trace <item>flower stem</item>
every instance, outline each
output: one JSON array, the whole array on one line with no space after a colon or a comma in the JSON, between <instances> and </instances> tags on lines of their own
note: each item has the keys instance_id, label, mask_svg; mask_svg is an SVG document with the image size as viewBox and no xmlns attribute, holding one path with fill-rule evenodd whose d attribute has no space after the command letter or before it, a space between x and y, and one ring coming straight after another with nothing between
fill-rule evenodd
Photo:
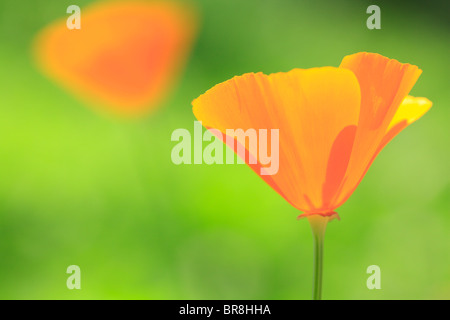
<instances>
[{"instance_id":1,"label":"flower stem","mask_svg":"<svg viewBox=\"0 0 450 320\"><path fill-rule=\"evenodd\" d=\"M327 224L329 220L329 217L325 217L318 215L312 215L308 217L311 228L313 236L314 248L314 258L313 281L313 291L312 300L321 300L322 286L323 260L323 255L324 237Z\"/></svg>"}]
</instances>

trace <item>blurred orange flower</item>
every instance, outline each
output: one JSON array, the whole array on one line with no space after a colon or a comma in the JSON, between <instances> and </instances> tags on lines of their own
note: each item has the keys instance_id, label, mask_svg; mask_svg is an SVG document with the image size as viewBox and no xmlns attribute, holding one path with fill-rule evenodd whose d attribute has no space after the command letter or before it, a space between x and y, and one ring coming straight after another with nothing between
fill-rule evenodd
<instances>
[{"instance_id":1,"label":"blurred orange flower","mask_svg":"<svg viewBox=\"0 0 450 320\"><path fill-rule=\"evenodd\" d=\"M205 127L217 129L224 134L226 129L240 128L244 130L252 128L279 129L279 171L273 175L260 175L268 184L296 208L304 212L304 216L318 215L336 217L334 210L344 203L353 192L377 155L386 144L403 129L426 113L431 106L429 99L407 96L421 73L418 67L371 53L358 53L344 58L339 68L327 67L308 69L295 69L289 72L268 75L251 73L236 77L217 85L193 101L193 112ZM252 154L259 162L251 168L262 167L257 154ZM245 146L246 141L237 141Z\"/></svg>"},{"instance_id":2,"label":"blurred orange flower","mask_svg":"<svg viewBox=\"0 0 450 320\"><path fill-rule=\"evenodd\" d=\"M40 67L44 73L86 101L121 114L140 114L156 107L166 95L187 57L196 29L196 17L192 9L181 3L156 1L152 2L126 1L98 2L86 8L81 8L81 29L69 30L64 19L58 21L43 29L37 36L34 47L35 56Z\"/></svg>"}]
</instances>

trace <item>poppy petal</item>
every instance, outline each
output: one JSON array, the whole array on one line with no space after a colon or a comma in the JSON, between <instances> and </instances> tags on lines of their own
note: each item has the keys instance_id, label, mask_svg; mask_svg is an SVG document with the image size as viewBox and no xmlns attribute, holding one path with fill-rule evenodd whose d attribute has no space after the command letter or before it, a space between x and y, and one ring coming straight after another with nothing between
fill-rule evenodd
<instances>
[{"instance_id":1,"label":"poppy petal","mask_svg":"<svg viewBox=\"0 0 450 320\"><path fill-rule=\"evenodd\" d=\"M152 2L132 1L99 2L81 10L81 29L68 30L65 20L60 20L43 29L36 38L34 51L38 64L44 73L87 102L107 108L122 114L135 114L154 108L164 96L178 72L190 46L195 28L195 17L190 7L177 3L156 1Z\"/></svg>"},{"instance_id":2,"label":"poppy petal","mask_svg":"<svg viewBox=\"0 0 450 320\"><path fill-rule=\"evenodd\" d=\"M401 103L408 94L422 72L417 66L401 63L396 60L387 58L377 54L363 52L345 57L341 64L341 68L352 70L358 79L361 90L361 110L352 153L345 177L340 188L341 192L334 201L334 207L340 206L351 194L361 180L384 138L385 134Z\"/></svg>"},{"instance_id":3,"label":"poppy petal","mask_svg":"<svg viewBox=\"0 0 450 320\"><path fill-rule=\"evenodd\" d=\"M342 162L346 168L348 157L330 157L331 151L338 136L349 127L356 127L359 118L360 90L358 82L353 72L342 68L325 67L309 69L295 69L289 72L268 75L251 73L231 79L214 87L193 101L193 111L198 120L202 121L205 127L217 129L226 134L227 129L256 129L279 129L279 170L267 182L279 193L296 208L306 212L320 212L325 206L322 197L324 183L328 179L326 171L330 161ZM239 142L249 150L249 142L238 138ZM260 164L261 159L259 154L252 154ZM265 180L264 176L257 172ZM334 167L343 166L338 164Z\"/></svg>"},{"instance_id":4,"label":"poppy petal","mask_svg":"<svg viewBox=\"0 0 450 320\"><path fill-rule=\"evenodd\" d=\"M398 110L390 124L388 129L378 147L376 151L361 177L357 184L359 184L362 179L379 153L393 138L410 124L414 122L424 115L432 106L432 102L425 98L416 98L411 96L407 96L400 106Z\"/></svg>"}]
</instances>

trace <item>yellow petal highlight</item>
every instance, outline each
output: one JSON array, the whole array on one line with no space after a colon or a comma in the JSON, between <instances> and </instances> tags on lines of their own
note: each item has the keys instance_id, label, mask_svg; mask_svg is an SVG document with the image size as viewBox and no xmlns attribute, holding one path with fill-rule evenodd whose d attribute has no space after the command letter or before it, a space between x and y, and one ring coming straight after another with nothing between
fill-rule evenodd
<instances>
[{"instance_id":1,"label":"yellow petal highlight","mask_svg":"<svg viewBox=\"0 0 450 320\"><path fill-rule=\"evenodd\" d=\"M402 103L398 109L387 130L381 142L378 147L376 152L372 160L373 161L377 155L395 136L412 123L420 118L432 107L432 102L427 99L428 98L407 96Z\"/></svg>"},{"instance_id":2,"label":"yellow petal highlight","mask_svg":"<svg viewBox=\"0 0 450 320\"><path fill-rule=\"evenodd\" d=\"M432 102L426 98L422 97L417 97L407 96L402 103L398 109L389 125L387 132L388 132L393 128L400 123L405 121L407 125L411 124L423 116L432 106Z\"/></svg>"}]
</instances>

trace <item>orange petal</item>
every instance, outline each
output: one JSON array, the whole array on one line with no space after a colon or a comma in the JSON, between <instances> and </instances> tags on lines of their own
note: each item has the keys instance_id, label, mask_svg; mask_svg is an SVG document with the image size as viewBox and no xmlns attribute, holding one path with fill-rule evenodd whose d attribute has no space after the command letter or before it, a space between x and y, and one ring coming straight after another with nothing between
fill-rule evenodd
<instances>
[{"instance_id":1,"label":"orange petal","mask_svg":"<svg viewBox=\"0 0 450 320\"><path fill-rule=\"evenodd\" d=\"M361 107L354 145L348 168L339 192L334 200L336 206L340 205L348 198L359 183L373 160L390 124L400 105L415 83L422 72L418 67L408 64L403 64L393 59L389 59L378 54L366 53L358 53L344 58L340 67L353 71L358 79L361 89Z\"/></svg>"},{"instance_id":2,"label":"orange petal","mask_svg":"<svg viewBox=\"0 0 450 320\"><path fill-rule=\"evenodd\" d=\"M179 70L190 46L195 28L195 20L191 10L180 3L158 2L121 1L119 2L102 2L81 9L81 29L68 30L65 19L56 22L45 28L37 37L34 48L36 58L43 72L74 93L90 103L102 106L123 114L132 114L141 112L155 107L165 95Z\"/></svg>"},{"instance_id":3,"label":"orange petal","mask_svg":"<svg viewBox=\"0 0 450 320\"><path fill-rule=\"evenodd\" d=\"M279 129L279 171L271 176L260 176L296 208L308 212L328 212L323 200L323 187L327 179L335 180L327 176L327 169L333 161L338 162L330 166L337 168L346 167L348 156L330 157L332 147L339 135L343 135L345 141L349 135L341 132L349 132L357 124L359 113L360 91L356 76L350 71L338 68L326 67L303 70L295 69L286 73L279 73L268 75L251 73L231 79L212 88L193 102L193 111L198 120L202 121L205 127L218 129L225 134L227 129ZM236 139L243 145L249 150L248 141ZM253 154L260 165L260 154ZM345 151L350 153L351 149Z\"/></svg>"}]
</instances>

